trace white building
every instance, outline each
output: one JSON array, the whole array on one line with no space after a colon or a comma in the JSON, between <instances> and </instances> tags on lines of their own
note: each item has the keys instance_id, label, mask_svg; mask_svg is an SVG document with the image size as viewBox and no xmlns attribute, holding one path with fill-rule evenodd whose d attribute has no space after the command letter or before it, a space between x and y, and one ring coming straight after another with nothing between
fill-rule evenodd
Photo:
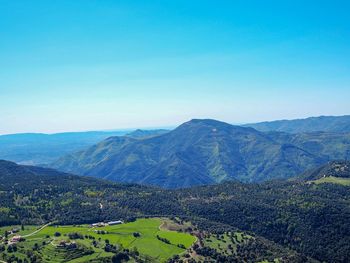
<instances>
[{"instance_id":1,"label":"white building","mask_svg":"<svg viewBox=\"0 0 350 263\"><path fill-rule=\"evenodd\" d=\"M123 224L124 222L120 220L116 220L118 221L111 221L106 224L110 225L114 225Z\"/></svg>"}]
</instances>

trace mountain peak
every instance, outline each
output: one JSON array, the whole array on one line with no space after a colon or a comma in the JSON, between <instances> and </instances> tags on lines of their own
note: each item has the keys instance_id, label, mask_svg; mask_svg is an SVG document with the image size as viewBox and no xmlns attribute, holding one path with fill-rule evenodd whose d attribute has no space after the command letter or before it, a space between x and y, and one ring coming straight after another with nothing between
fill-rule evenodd
<instances>
[{"instance_id":1,"label":"mountain peak","mask_svg":"<svg viewBox=\"0 0 350 263\"><path fill-rule=\"evenodd\" d=\"M185 187L229 180L254 181L261 181L275 178L295 176L301 171L320 165L324 160L318 156L311 154L296 146L282 142L277 142L270 137L252 128L237 126L211 119L193 119L181 125L175 129L159 136L148 136L122 144L101 143L97 146L72 156L68 156L55 163L52 167L68 172L105 178L116 181L150 184L171 188L180 187Z\"/></svg>"},{"instance_id":2,"label":"mountain peak","mask_svg":"<svg viewBox=\"0 0 350 263\"><path fill-rule=\"evenodd\" d=\"M224 124L227 125L231 125L225 122L213 119L191 119L190 121L183 123L186 124L198 124L215 125L220 125Z\"/></svg>"},{"instance_id":3,"label":"mountain peak","mask_svg":"<svg viewBox=\"0 0 350 263\"><path fill-rule=\"evenodd\" d=\"M188 121L177 127L174 131L174 132L179 131L184 132L186 129L186 132L192 132L192 133L196 131L199 132L199 131L204 132L217 132L232 133L230 132L238 133L253 133L257 134L260 133L253 128L249 127L245 127L234 125L221 121L220 121L213 119L193 119L189 121Z\"/></svg>"},{"instance_id":4,"label":"mountain peak","mask_svg":"<svg viewBox=\"0 0 350 263\"><path fill-rule=\"evenodd\" d=\"M181 131L183 128L188 129L192 129L190 128L196 129L200 128L209 129L231 129L235 127L237 127L228 123L212 119L193 119L189 121L182 124L175 129L176 130L180 129ZM238 127L241 128L243 127Z\"/></svg>"}]
</instances>

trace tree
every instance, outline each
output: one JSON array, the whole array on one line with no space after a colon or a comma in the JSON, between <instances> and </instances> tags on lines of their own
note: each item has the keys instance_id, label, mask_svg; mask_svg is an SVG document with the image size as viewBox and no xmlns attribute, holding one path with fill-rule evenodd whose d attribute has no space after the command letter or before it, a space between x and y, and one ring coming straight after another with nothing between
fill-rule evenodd
<instances>
[{"instance_id":1,"label":"tree","mask_svg":"<svg viewBox=\"0 0 350 263\"><path fill-rule=\"evenodd\" d=\"M38 243L35 243L33 247L33 250L38 250L39 248L39 247Z\"/></svg>"},{"instance_id":2,"label":"tree","mask_svg":"<svg viewBox=\"0 0 350 263\"><path fill-rule=\"evenodd\" d=\"M133 235L135 238L140 237L142 235L138 232L134 232Z\"/></svg>"},{"instance_id":3,"label":"tree","mask_svg":"<svg viewBox=\"0 0 350 263\"><path fill-rule=\"evenodd\" d=\"M119 253L113 256L112 258L112 262L115 263L120 263L124 261L128 261L129 259L129 257L127 253L123 252L119 252Z\"/></svg>"}]
</instances>

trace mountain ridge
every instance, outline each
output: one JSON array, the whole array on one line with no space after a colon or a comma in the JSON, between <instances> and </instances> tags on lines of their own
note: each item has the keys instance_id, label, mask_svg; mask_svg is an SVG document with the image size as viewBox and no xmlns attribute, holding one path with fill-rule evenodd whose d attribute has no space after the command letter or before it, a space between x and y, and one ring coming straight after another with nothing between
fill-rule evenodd
<instances>
[{"instance_id":1,"label":"mountain ridge","mask_svg":"<svg viewBox=\"0 0 350 263\"><path fill-rule=\"evenodd\" d=\"M310 117L302 119L283 120L267 121L256 123L242 125L246 127L251 127L263 132L270 131L278 131L291 133L310 132L316 132L320 131L327 132L350 132L350 115L345 115L341 116L326 116Z\"/></svg>"},{"instance_id":2,"label":"mountain ridge","mask_svg":"<svg viewBox=\"0 0 350 263\"><path fill-rule=\"evenodd\" d=\"M262 181L275 178L286 178L300 173L305 170L324 163L327 159L313 154L298 146L288 143L278 142L268 135L249 127L244 127L210 119L194 119L182 124L172 131L154 137L133 141L113 150L105 147L106 141L93 146L100 151L109 151L109 154L91 164L77 155L63 157L51 166L56 169L68 172L99 177L115 181L149 184L170 188L189 187L189 186L216 183L228 180L255 181ZM85 152L97 153L92 147ZM81 163L87 163L85 167L81 167ZM74 161L76 156L79 161Z\"/></svg>"}]
</instances>

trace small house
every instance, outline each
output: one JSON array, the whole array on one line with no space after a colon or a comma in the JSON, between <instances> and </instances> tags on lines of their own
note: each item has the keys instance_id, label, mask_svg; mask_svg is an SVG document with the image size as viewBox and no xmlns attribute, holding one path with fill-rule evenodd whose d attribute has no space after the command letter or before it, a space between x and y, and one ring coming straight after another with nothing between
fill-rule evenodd
<instances>
[{"instance_id":1,"label":"small house","mask_svg":"<svg viewBox=\"0 0 350 263\"><path fill-rule=\"evenodd\" d=\"M16 243L21 241L22 237L19 235L17 235L13 237L10 239L11 244L12 243Z\"/></svg>"},{"instance_id":2,"label":"small house","mask_svg":"<svg viewBox=\"0 0 350 263\"><path fill-rule=\"evenodd\" d=\"M111 221L106 224L110 225L117 225L125 223L124 222L120 220L116 220L118 221Z\"/></svg>"}]
</instances>

